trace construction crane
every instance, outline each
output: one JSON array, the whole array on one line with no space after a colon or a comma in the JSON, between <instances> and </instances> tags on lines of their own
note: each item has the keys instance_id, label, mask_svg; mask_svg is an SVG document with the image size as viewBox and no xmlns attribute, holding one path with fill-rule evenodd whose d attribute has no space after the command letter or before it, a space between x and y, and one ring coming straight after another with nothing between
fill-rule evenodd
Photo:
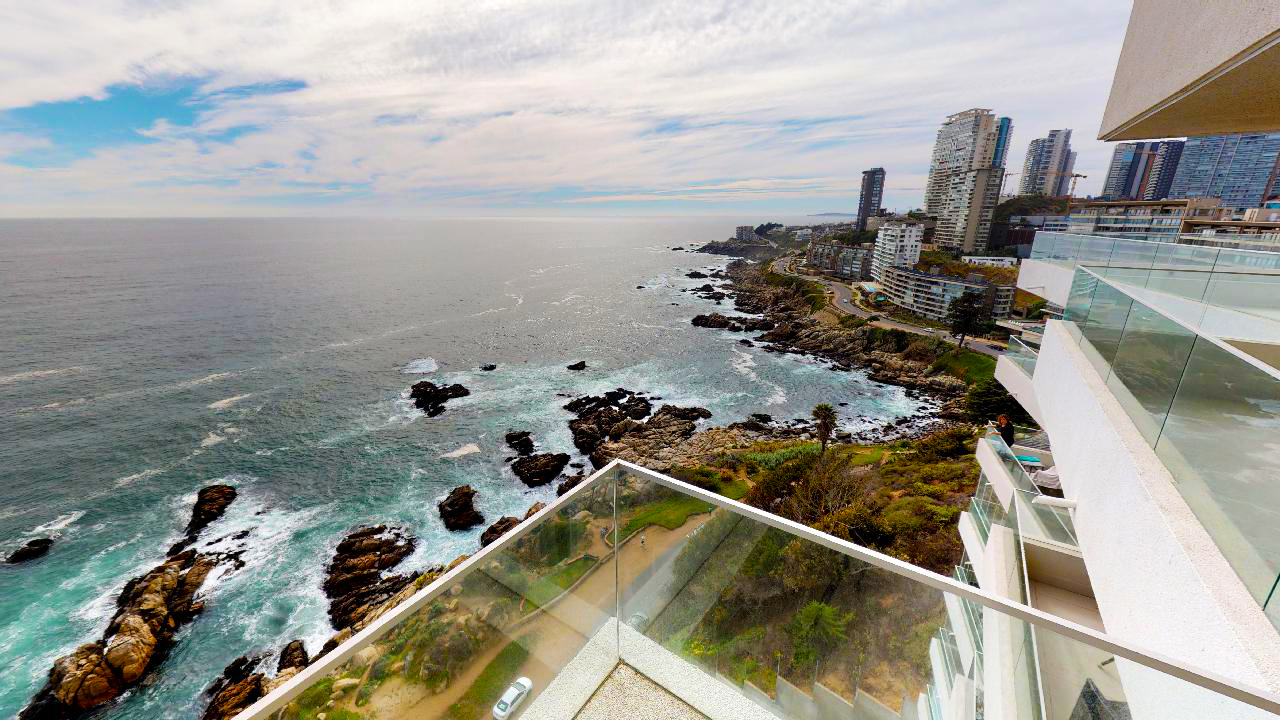
<instances>
[{"instance_id":1,"label":"construction crane","mask_svg":"<svg viewBox=\"0 0 1280 720\"><path fill-rule=\"evenodd\" d=\"M1004 174L1000 190L1000 196L1003 196L1005 193L1005 186L1006 182L1010 177L1022 175L1022 172L1016 172L1012 173L1008 173Z\"/></svg>"},{"instance_id":2,"label":"construction crane","mask_svg":"<svg viewBox=\"0 0 1280 720\"><path fill-rule=\"evenodd\" d=\"M1064 216L1069 217L1071 204L1076 188L1077 180L1083 178L1087 178L1086 175L1075 173L1070 174L1071 181L1069 191L1067 198L1067 203Z\"/></svg>"}]
</instances>

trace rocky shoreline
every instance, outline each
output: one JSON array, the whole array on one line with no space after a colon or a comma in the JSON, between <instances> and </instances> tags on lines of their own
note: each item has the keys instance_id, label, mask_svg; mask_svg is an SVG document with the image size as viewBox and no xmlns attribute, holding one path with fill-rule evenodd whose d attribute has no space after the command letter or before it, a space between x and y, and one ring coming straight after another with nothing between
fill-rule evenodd
<instances>
[{"instance_id":1,"label":"rocky shoreline","mask_svg":"<svg viewBox=\"0 0 1280 720\"><path fill-rule=\"evenodd\" d=\"M197 595L209 574L220 564L229 564L240 568L240 552L199 552L189 548L203 529L223 515L236 496L235 488L215 484L199 491L184 540L172 547L165 561L144 574L129 580L116 599L116 611L100 639L82 646L55 661L46 683L19 715L20 720L67 720L80 717L114 700L131 688L141 683L165 658L173 646L178 629L192 621L205 607Z\"/></svg>"}]
</instances>

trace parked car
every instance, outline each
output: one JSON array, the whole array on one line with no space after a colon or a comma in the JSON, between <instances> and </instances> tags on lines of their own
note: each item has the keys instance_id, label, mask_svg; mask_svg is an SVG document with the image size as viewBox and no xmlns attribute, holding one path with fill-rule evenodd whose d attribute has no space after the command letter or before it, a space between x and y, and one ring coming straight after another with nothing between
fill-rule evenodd
<instances>
[{"instance_id":1,"label":"parked car","mask_svg":"<svg viewBox=\"0 0 1280 720\"><path fill-rule=\"evenodd\" d=\"M531 692L533 685L531 680L526 677L520 677L507 689L495 705L492 712L492 717L496 720L506 720L513 716L518 707L525 701Z\"/></svg>"}]
</instances>

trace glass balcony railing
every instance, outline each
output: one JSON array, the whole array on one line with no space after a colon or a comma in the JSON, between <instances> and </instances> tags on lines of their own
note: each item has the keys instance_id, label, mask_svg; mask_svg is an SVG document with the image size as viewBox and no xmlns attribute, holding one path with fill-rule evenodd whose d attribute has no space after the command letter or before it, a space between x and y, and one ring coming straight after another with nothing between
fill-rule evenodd
<instances>
[{"instance_id":1,"label":"glass balcony railing","mask_svg":"<svg viewBox=\"0 0 1280 720\"><path fill-rule=\"evenodd\" d=\"M993 432L978 441L988 443L1010 476L1017 494L1015 501L1019 516L1018 531L1022 536L1076 546L1077 542L1072 521L1068 511L1063 508L1035 502L1036 498L1043 494L1028 472L1022 459L1008 447L998 433Z\"/></svg>"},{"instance_id":2,"label":"glass balcony railing","mask_svg":"<svg viewBox=\"0 0 1280 720\"><path fill-rule=\"evenodd\" d=\"M1280 465L1280 353L1280 322L1275 319L1280 276L1239 271L1187 273L1205 276L1171 285L1171 281L1130 277L1104 277L1092 268L1077 268L1064 325L1143 436L1172 475L1183 498L1272 621L1280 626L1280 602L1273 597L1280 574L1280 487L1274 480ZM1194 294L1203 299L1188 302Z\"/></svg>"},{"instance_id":3,"label":"glass balcony railing","mask_svg":"<svg viewBox=\"0 0 1280 720\"><path fill-rule=\"evenodd\" d=\"M1034 376L1034 371L1038 355L1037 351L1017 337L1009 337L1008 349L1005 354L1009 359L1029 376Z\"/></svg>"},{"instance_id":4,"label":"glass balcony railing","mask_svg":"<svg viewBox=\"0 0 1280 720\"><path fill-rule=\"evenodd\" d=\"M621 662L708 718L920 717L948 717L965 702L964 717L1040 718L1038 691L1028 669L1035 663L1031 632L1112 659L1128 703L1147 701L1158 717L1254 718L1280 711L1280 698L1120 643L1111 637L659 474L615 461L512 531L464 561L342 643L238 716L239 720L416 720L489 718L499 697L519 677L531 686L516 712L520 720L572 719ZM948 693L934 683L930 646L936 630L947 622L946 595L969 602L981 614L982 666L960 651L944 660L959 671ZM1088 680L1066 675L1053 679L1086 696Z\"/></svg>"},{"instance_id":5,"label":"glass balcony railing","mask_svg":"<svg viewBox=\"0 0 1280 720\"><path fill-rule=\"evenodd\" d=\"M1280 253L1066 233L1037 232L1030 259L1049 261L1071 267L1079 265L1090 268L1098 276L1112 279L1149 290L1273 319L1277 305L1275 299L1280 291ZM1204 319L1220 321L1222 313L1208 313Z\"/></svg>"}]
</instances>

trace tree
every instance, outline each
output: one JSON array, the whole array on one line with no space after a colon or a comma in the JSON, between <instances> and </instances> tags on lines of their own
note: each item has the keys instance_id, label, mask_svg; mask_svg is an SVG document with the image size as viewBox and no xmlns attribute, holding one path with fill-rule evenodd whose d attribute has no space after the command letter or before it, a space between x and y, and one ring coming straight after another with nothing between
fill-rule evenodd
<instances>
[{"instance_id":1,"label":"tree","mask_svg":"<svg viewBox=\"0 0 1280 720\"><path fill-rule=\"evenodd\" d=\"M787 632L793 642L793 663L797 666L815 665L820 659L838 643L846 640L846 628L855 615L851 612L843 615L834 607L817 601L811 601L798 611L787 626Z\"/></svg>"},{"instance_id":2,"label":"tree","mask_svg":"<svg viewBox=\"0 0 1280 720\"><path fill-rule=\"evenodd\" d=\"M972 384L967 391L965 398L965 408L968 419L973 422L990 422L1002 414L1007 415L1013 423L1032 424L1033 420L1017 400L1012 396L994 378L985 378Z\"/></svg>"},{"instance_id":3,"label":"tree","mask_svg":"<svg viewBox=\"0 0 1280 720\"><path fill-rule=\"evenodd\" d=\"M813 408L812 415L815 422L815 429L821 444L821 450L824 455L837 420L836 410L828 403L820 403Z\"/></svg>"},{"instance_id":4,"label":"tree","mask_svg":"<svg viewBox=\"0 0 1280 720\"><path fill-rule=\"evenodd\" d=\"M966 337L973 334L980 334L991 326L990 309L983 294L976 292L967 292L951 302L949 307L948 320L951 332L960 336L958 347L963 348Z\"/></svg>"}]
</instances>

